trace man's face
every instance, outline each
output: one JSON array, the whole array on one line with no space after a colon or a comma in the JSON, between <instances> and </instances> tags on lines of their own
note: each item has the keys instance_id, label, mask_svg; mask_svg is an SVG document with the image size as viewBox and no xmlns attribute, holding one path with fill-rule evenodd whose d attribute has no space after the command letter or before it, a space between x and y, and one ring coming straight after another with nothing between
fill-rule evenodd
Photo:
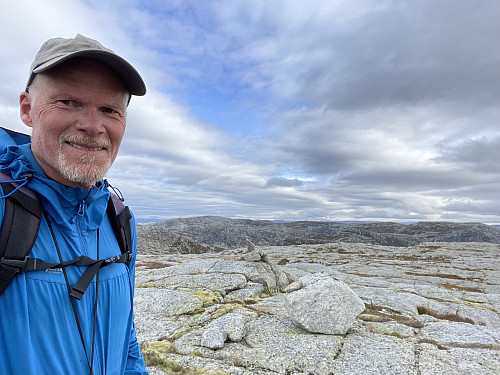
<instances>
[{"instance_id":1,"label":"man's face","mask_svg":"<svg viewBox=\"0 0 500 375\"><path fill-rule=\"evenodd\" d=\"M47 176L68 186L89 187L102 178L115 160L126 126L126 112L129 94L121 79L109 68L95 60L75 58L35 77L28 93L24 92L20 96L20 106L21 118L26 125L32 127L32 152Z\"/></svg>"}]
</instances>

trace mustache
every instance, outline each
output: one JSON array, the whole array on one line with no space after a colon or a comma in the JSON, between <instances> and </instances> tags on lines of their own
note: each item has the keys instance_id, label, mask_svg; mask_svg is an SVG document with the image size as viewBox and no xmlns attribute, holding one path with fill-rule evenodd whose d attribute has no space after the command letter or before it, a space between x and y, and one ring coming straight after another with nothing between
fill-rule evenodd
<instances>
[{"instance_id":1,"label":"mustache","mask_svg":"<svg viewBox=\"0 0 500 375\"><path fill-rule=\"evenodd\" d=\"M61 145L66 142L86 145L96 147L100 147L108 149L111 147L111 141L107 137L102 135L98 136L89 136L85 134L66 135L63 133L60 137L59 141Z\"/></svg>"}]
</instances>

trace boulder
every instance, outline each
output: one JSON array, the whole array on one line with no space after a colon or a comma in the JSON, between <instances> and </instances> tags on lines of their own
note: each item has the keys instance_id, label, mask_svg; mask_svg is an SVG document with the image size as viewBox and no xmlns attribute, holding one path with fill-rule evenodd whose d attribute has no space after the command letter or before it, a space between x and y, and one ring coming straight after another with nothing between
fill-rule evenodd
<instances>
[{"instance_id":1,"label":"boulder","mask_svg":"<svg viewBox=\"0 0 500 375\"><path fill-rule=\"evenodd\" d=\"M238 300L242 300L259 297L264 291L264 287L261 283L248 282L244 288L240 289L230 292L225 296L224 300L227 301Z\"/></svg>"},{"instance_id":2,"label":"boulder","mask_svg":"<svg viewBox=\"0 0 500 375\"><path fill-rule=\"evenodd\" d=\"M238 309L234 311L224 315L221 317L216 319L209 323L202 333L200 345L212 349L219 349L223 347L226 340L237 342L241 341L247 332L245 326L246 323L258 315L241 309Z\"/></svg>"},{"instance_id":3,"label":"boulder","mask_svg":"<svg viewBox=\"0 0 500 375\"><path fill-rule=\"evenodd\" d=\"M292 292L285 295L285 307L290 318L297 326L309 332L316 333L344 335L351 328L356 318L366 308L361 299L343 282L339 281L328 275L320 273L300 278L304 288Z\"/></svg>"},{"instance_id":4,"label":"boulder","mask_svg":"<svg viewBox=\"0 0 500 375\"><path fill-rule=\"evenodd\" d=\"M267 256L265 252L259 249L257 250L253 250L245 254L244 253L243 260L251 262L267 261Z\"/></svg>"}]
</instances>

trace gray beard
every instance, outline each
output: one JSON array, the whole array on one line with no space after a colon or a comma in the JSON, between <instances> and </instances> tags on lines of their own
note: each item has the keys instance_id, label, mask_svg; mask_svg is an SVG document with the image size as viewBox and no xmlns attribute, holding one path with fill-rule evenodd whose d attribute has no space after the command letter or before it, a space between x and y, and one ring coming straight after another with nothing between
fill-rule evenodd
<instances>
[{"instance_id":1,"label":"gray beard","mask_svg":"<svg viewBox=\"0 0 500 375\"><path fill-rule=\"evenodd\" d=\"M106 163L100 167L95 165L96 156L92 155L82 155L77 163L72 163L68 161L63 152L62 149L65 139L64 133L59 136L59 148L58 169L62 176L69 181L81 184L88 184L92 185L103 178L113 163L109 157ZM110 142L103 140L93 139L89 137L80 136L78 137L72 137L72 141L76 142L80 141L84 143L88 143L94 145L101 145L105 144L110 148Z\"/></svg>"},{"instance_id":2,"label":"gray beard","mask_svg":"<svg viewBox=\"0 0 500 375\"><path fill-rule=\"evenodd\" d=\"M64 154L60 151L58 163L59 170L63 177L72 182L86 184L94 184L98 181L104 178L105 175L111 166L111 161L109 158L103 166L98 166L94 165L96 158L93 156L83 157L78 164L70 164L66 159Z\"/></svg>"}]
</instances>

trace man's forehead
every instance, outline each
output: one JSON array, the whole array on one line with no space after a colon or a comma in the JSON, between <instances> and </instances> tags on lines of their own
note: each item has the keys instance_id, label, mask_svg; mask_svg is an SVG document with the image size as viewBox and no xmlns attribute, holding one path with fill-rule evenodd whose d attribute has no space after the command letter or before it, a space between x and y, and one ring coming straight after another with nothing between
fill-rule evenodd
<instances>
[{"instance_id":1,"label":"man's forehead","mask_svg":"<svg viewBox=\"0 0 500 375\"><path fill-rule=\"evenodd\" d=\"M75 58L57 66L45 72L37 74L49 85L56 82L61 86L70 86L78 84L89 89L112 91L116 91L122 93L128 93L126 85L116 73L104 64L92 59L79 58Z\"/></svg>"}]
</instances>

